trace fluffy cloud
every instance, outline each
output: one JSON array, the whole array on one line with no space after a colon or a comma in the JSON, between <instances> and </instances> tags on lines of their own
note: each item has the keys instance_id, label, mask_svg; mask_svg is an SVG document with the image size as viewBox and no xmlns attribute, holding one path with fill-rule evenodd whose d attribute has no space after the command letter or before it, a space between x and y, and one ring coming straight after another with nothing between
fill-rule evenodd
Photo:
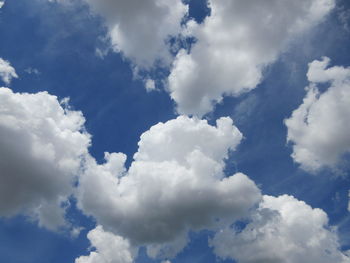
<instances>
[{"instance_id":1,"label":"fluffy cloud","mask_svg":"<svg viewBox=\"0 0 350 263\"><path fill-rule=\"evenodd\" d=\"M343 155L350 152L350 136L349 132L350 114L350 68L339 67L337 66L327 68L330 62L329 58L324 58L320 61L314 61L309 64L309 69L307 75L308 79L311 83L307 89L307 94L302 103L285 122L288 129L288 141L293 142L293 152L292 156L295 162L299 163L303 169L310 171L316 171L324 167L328 167L335 168L342 159ZM317 86L319 84L326 84L330 86L325 92L320 92Z\"/></svg>"},{"instance_id":2,"label":"fluffy cloud","mask_svg":"<svg viewBox=\"0 0 350 263\"><path fill-rule=\"evenodd\" d=\"M242 138L241 134L233 124L231 118L222 118L217 120L216 127L210 125L204 120L181 116L176 119L157 124L143 134L138 144L139 148L129 169L125 169L124 165L126 158L125 154L118 153L106 154L104 164L98 164L92 159L88 160L85 173L81 178L78 190L78 205L86 214L94 216L99 224L103 225L105 229L114 233L128 238L133 245L147 245L149 255L153 257L170 258L180 251L187 243L187 234L189 230L213 229L218 225L229 223L246 215L249 209L260 200L260 191L248 177L239 173L226 178L224 174L224 161L229 150L234 150Z\"/></svg>"},{"instance_id":3,"label":"fluffy cloud","mask_svg":"<svg viewBox=\"0 0 350 263\"><path fill-rule=\"evenodd\" d=\"M181 22L189 8L179 0L145 0L141 1L137 0L85 0L97 14L101 15L105 18L109 32L109 36L114 50L121 53L141 68L150 68L158 60L167 65L171 62L171 56L169 52L169 36L177 36L181 31Z\"/></svg>"},{"instance_id":4,"label":"fluffy cloud","mask_svg":"<svg viewBox=\"0 0 350 263\"><path fill-rule=\"evenodd\" d=\"M102 226L98 226L89 232L87 236L91 243L92 247L97 250L92 252L87 256L82 256L76 259L74 263L130 263L134 262L134 257L136 250L132 248L129 242L121 237L105 231L103 230Z\"/></svg>"},{"instance_id":5,"label":"fluffy cloud","mask_svg":"<svg viewBox=\"0 0 350 263\"><path fill-rule=\"evenodd\" d=\"M0 10L2 8L5 3L4 1L0 1Z\"/></svg>"},{"instance_id":6,"label":"fluffy cloud","mask_svg":"<svg viewBox=\"0 0 350 263\"><path fill-rule=\"evenodd\" d=\"M0 216L12 216L22 212L35 217L42 226L52 229L64 224L64 203L72 192L72 185L80 167L82 156L86 155L90 141L90 137L84 130L84 119L81 112L74 111L61 104L56 97L44 92L34 94L20 93L15 93L6 88L0 88L0 212Z\"/></svg>"},{"instance_id":7,"label":"fluffy cloud","mask_svg":"<svg viewBox=\"0 0 350 263\"><path fill-rule=\"evenodd\" d=\"M18 77L15 70L10 64L9 62L1 58L0 59L0 77L4 83L8 85L11 82L12 78L18 78ZM4 3L5 2L0 2L0 9Z\"/></svg>"},{"instance_id":8,"label":"fluffy cloud","mask_svg":"<svg viewBox=\"0 0 350 263\"><path fill-rule=\"evenodd\" d=\"M265 196L259 207L252 217L251 222L242 230L226 229L218 233L211 242L215 253L222 258L231 258L236 260L240 263L305 263L314 262L323 263L336 262L341 263L350 262L350 258L343 254L339 249L339 244L335 230L328 227L328 217L321 209L313 209L308 205L290 196L284 195L279 197Z\"/></svg>"},{"instance_id":9,"label":"fluffy cloud","mask_svg":"<svg viewBox=\"0 0 350 263\"><path fill-rule=\"evenodd\" d=\"M222 100L223 95L231 95L235 96L253 89L260 83L264 67L274 61L280 52L293 37L304 32L323 18L334 6L334 0L297 0L293 1L285 0L274 0L266 1L254 0L250 1L234 0L210 0L211 15L205 19L204 23L199 25L192 21L188 25L189 34L193 35L198 41L189 52L182 50L177 54L169 79L169 90L172 98L178 105L178 113L202 115L212 110L214 104Z\"/></svg>"}]
</instances>

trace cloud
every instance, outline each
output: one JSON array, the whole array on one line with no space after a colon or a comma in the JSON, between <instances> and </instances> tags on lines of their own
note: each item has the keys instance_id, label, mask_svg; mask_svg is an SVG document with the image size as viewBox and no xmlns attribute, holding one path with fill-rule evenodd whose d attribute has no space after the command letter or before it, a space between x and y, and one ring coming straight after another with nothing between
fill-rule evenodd
<instances>
[{"instance_id":1,"label":"cloud","mask_svg":"<svg viewBox=\"0 0 350 263\"><path fill-rule=\"evenodd\" d=\"M40 75L41 73L38 69L30 67L28 69L27 67L24 71L29 74Z\"/></svg>"},{"instance_id":2,"label":"cloud","mask_svg":"<svg viewBox=\"0 0 350 263\"><path fill-rule=\"evenodd\" d=\"M5 2L4 1L0 1L0 9L4 6Z\"/></svg>"},{"instance_id":3,"label":"cloud","mask_svg":"<svg viewBox=\"0 0 350 263\"><path fill-rule=\"evenodd\" d=\"M240 172L227 178L223 172L228 151L234 151L243 137L230 118L220 118L213 127L204 120L182 116L168 122L155 125L140 136L139 147L129 168L125 167L126 155L119 153L106 154L104 164L98 164L87 152L91 137L84 131L84 119L81 113L70 109L67 100L59 102L56 97L44 92L34 94L16 93L7 88L1 88L0 93L0 155L4 157L0 161L0 216L9 216L22 213L34 216L42 226L55 229L64 223L64 203L74 191L78 200L78 205L85 213L94 217L100 225L88 233L88 237L94 250L88 255L77 258L75 263L134 263L139 246L146 246L148 255L154 258L168 259L173 257L188 244L187 231L212 230L216 233L210 244L218 256L237 260L244 263L287 262L350 262L348 257L340 251L336 232L328 224L328 217L321 209L313 209L305 203L287 195L276 197L262 195L254 182ZM346 78L344 68L322 72L322 61L313 63L308 74L310 81ZM249 219L245 228L236 230L231 227L236 221ZM73 190L73 183L81 173L78 189ZM79 171L84 160L84 172Z\"/></svg>"},{"instance_id":4,"label":"cloud","mask_svg":"<svg viewBox=\"0 0 350 263\"><path fill-rule=\"evenodd\" d=\"M146 79L145 82L145 87L147 92L155 91L156 90L155 81L151 79Z\"/></svg>"},{"instance_id":5,"label":"cloud","mask_svg":"<svg viewBox=\"0 0 350 263\"><path fill-rule=\"evenodd\" d=\"M283 195L278 197L264 196L259 208L254 212L250 222L245 227L243 230L225 229L218 233L211 242L215 253L222 258L229 258L234 259L241 263L304 263L315 262L322 263L337 262L341 263L350 262L350 258L341 252L335 229L330 228L328 224L328 218L325 212L320 209L313 209L305 203L287 195Z\"/></svg>"},{"instance_id":6,"label":"cloud","mask_svg":"<svg viewBox=\"0 0 350 263\"><path fill-rule=\"evenodd\" d=\"M88 160L85 173L81 177L77 195L78 205L86 214L91 215L107 230L126 238L134 245L147 245L148 253L151 257L170 258L176 255L187 243L187 234L189 230L198 231L202 229L214 229L219 225L229 223L248 214L249 210L260 200L260 191L248 177L239 173L226 178L223 170L225 166L224 161L229 150L234 150L243 137L230 118L221 118L216 122L216 126L211 126L204 120L182 116L164 123L160 123L152 127L142 135L138 144L139 148L129 169L125 168L126 155L119 153L106 153L104 164L98 164L92 159Z\"/></svg>"},{"instance_id":7,"label":"cloud","mask_svg":"<svg viewBox=\"0 0 350 263\"><path fill-rule=\"evenodd\" d=\"M18 78L18 76L16 73L14 68L10 65L9 61L3 60L5 59L0 58L0 77L5 84L9 85L13 77L14 78ZM0 9L4 3L5 2L0 2Z\"/></svg>"},{"instance_id":8,"label":"cloud","mask_svg":"<svg viewBox=\"0 0 350 263\"><path fill-rule=\"evenodd\" d=\"M299 163L303 169L313 172L325 167L336 168L340 163L345 153L350 153L350 136L348 126L350 122L350 68L336 66L328 68L330 62L329 58L324 57L321 61L316 60L309 64L309 69L307 75L310 84L302 104L293 112L291 118L284 120L288 130L287 140L293 143L293 151L292 156L295 162ZM326 84L330 86L326 91L320 92L317 84Z\"/></svg>"},{"instance_id":9,"label":"cloud","mask_svg":"<svg viewBox=\"0 0 350 263\"><path fill-rule=\"evenodd\" d=\"M44 92L34 94L22 93L16 93L6 88L0 88L0 212L0 216L10 217L21 213L32 216L39 221L39 225L52 229L64 224L64 212L68 196L72 194L72 185L76 179L83 156L87 154L87 149L90 143L90 137L84 130L84 118L81 112L70 110L68 106L60 104L56 97Z\"/></svg>"},{"instance_id":10,"label":"cloud","mask_svg":"<svg viewBox=\"0 0 350 263\"><path fill-rule=\"evenodd\" d=\"M334 7L334 0L303 0L291 1L287 0L281 1L274 0L268 1L252 0L254 1L210 0L211 15L207 17L203 24L196 24L193 20L187 24L188 33L198 39L190 51L182 50L177 54L168 80L171 97L177 104L177 111L182 114L193 114L201 116L212 110L215 103L219 103L225 95L236 96L255 88L261 81L263 68L274 61L290 40L303 33L316 24Z\"/></svg>"},{"instance_id":11,"label":"cloud","mask_svg":"<svg viewBox=\"0 0 350 263\"><path fill-rule=\"evenodd\" d=\"M166 65L170 65L172 56L169 51L170 47L168 41L170 36L177 36L181 31L181 21L188 11L188 7L179 0L145 0L141 1L135 0L85 0L94 12L102 16L105 20L108 28L109 36L113 50L117 52L121 52L124 56L132 61L137 67L148 69L153 66L156 61L160 62Z\"/></svg>"},{"instance_id":12,"label":"cloud","mask_svg":"<svg viewBox=\"0 0 350 263\"><path fill-rule=\"evenodd\" d=\"M92 247L96 249L96 251L92 251L88 256L82 256L76 259L74 263L130 263L134 262L134 255L136 250L132 248L129 242L123 238L112 233L104 231L103 226L98 226L89 232L87 236L91 243Z\"/></svg>"}]
</instances>

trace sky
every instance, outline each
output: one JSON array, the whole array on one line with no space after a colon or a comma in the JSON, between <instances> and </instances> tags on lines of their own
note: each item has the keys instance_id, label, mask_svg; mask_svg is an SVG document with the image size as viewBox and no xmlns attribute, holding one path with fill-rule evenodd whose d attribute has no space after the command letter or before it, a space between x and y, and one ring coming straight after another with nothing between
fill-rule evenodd
<instances>
[{"instance_id":1,"label":"sky","mask_svg":"<svg viewBox=\"0 0 350 263\"><path fill-rule=\"evenodd\" d=\"M8 263L198 263L216 262L229 263L350 263L350 125L350 2L346 0L142 0L0 0L0 261Z\"/></svg>"}]
</instances>

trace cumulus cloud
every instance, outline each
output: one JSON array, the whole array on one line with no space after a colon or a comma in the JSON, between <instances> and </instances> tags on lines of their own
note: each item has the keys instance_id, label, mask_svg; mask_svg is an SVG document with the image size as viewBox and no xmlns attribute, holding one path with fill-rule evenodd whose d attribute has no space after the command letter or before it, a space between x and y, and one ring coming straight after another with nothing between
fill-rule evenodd
<instances>
[{"instance_id":1,"label":"cumulus cloud","mask_svg":"<svg viewBox=\"0 0 350 263\"><path fill-rule=\"evenodd\" d=\"M289 41L320 21L334 6L334 0L303 0L291 1L287 0L279 1L275 0L267 1L255 0L251 1L231 0L208 0L212 14L205 19L204 23L198 24L192 21L187 24L188 33L196 38L197 42L190 51L182 50L177 54L168 80L169 84L169 91L173 100L177 103L177 111L182 114L189 114L202 115L212 110L214 104L220 102L224 95L237 96L254 88L261 82L263 68L276 59L280 51L284 49Z\"/></svg>"},{"instance_id":2,"label":"cumulus cloud","mask_svg":"<svg viewBox=\"0 0 350 263\"><path fill-rule=\"evenodd\" d=\"M87 154L87 149L90 143L90 137L84 130L84 119L81 112L70 110L68 106L60 104L56 97L44 92L34 94L22 93L15 93L6 88L0 88L0 212L0 216L8 217L21 213L33 216L43 226L52 229L64 224L64 211L68 196L72 194L72 185L80 168L82 157Z\"/></svg>"},{"instance_id":3,"label":"cumulus cloud","mask_svg":"<svg viewBox=\"0 0 350 263\"><path fill-rule=\"evenodd\" d=\"M134 248L132 248L129 242L123 238L112 233L104 231L103 226L98 226L89 232L87 236L92 246L96 250L91 252L88 256L82 256L76 259L74 263L133 263L136 251Z\"/></svg>"},{"instance_id":4,"label":"cumulus cloud","mask_svg":"<svg viewBox=\"0 0 350 263\"><path fill-rule=\"evenodd\" d=\"M18 76L16 73L15 69L11 66L9 61L3 60L5 59L0 58L0 77L5 84L9 85L13 77L14 78L18 78ZM5 2L0 2L0 9L4 3Z\"/></svg>"},{"instance_id":5,"label":"cumulus cloud","mask_svg":"<svg viewBox=\"0 0 350 263\"><path fill-rule=\"evenodd\" d=\"M296 199L291 196L284 195L278 197L264 196L259 208L255 211L250 221L243 230L235 229L225 229L218 233L211 242L215 253L222 258L229 258L234 259L241 263L307 263L311 262L326 263L333 262L346 263L350 262L350 258L341 252L335 229L330 228L328 224L328 218L325 212L320 209L313 209L305 203Z\"/></svg>"},{"instance_id":6,"label":"cumulus cloud","mask_svg":"<svg viewBox=\"0 0 350 263\"><path fill-rule=\"evenodd\" d=\"M5 2L4 1L0 1L0 9L4 6Z\"/></svg>"},{"instance_id":7,"label":"cumulus cloud","mask_svg":"<svg viewBox=\"0 0 350 263\"><path fill-rule=\"evenodd\" d=\"M101 15L105 18L109 32L109 36L113 49L117 52L121 52L125 57L129 59L138 67L148 69L154 65L157 61L167 65L171 63L171 55L169 52L169 43L168 41L170 36L177 36L181 31L181 22L183 18L188 11L188 7L180 0L145 0L141 1L135 0L85 0L91 7L94 12Z\"/></svg>"},{"instance_id":8,"label":"cumulus cloud","mask_svg":"<svg viewBox=\"0 0 350 263\"><path fill-rule=\"evenodd\" d=\"M324 167L334 168L339 165L344 155L350 152L350 136L349 132L350 114L350 68L336 66L328 68L330 62L329 58L324 57L322 60L310 62L307 76L310 84L302 104L293 112L291 117L285 121L288 131L287 140L293 143L293 151L292 156L295 162L299 163L303 169L310 171L316 171ZM321 92L318 87L321 84L326 84L330 86L326 91Z\"/></svg>"},{"instance_id":9,"label":"cumulus cloud","mask_svg":"<svg viewBox=\"0 0 350 263\"><path fill-rule=\"evenodd\" d=\"M250 209L261 199L260 191L248 177L239 173L226 178L223 170L229 149L234 150L243 137L230 118L222 118L216 121L216 126L212 126L203 120L181 116L165 123L160 123L152 127L142 135L138 144L139 148L129 169L125 168L126 155L119 153L106 153L104 164L98 164L92 159L87 161L85 173L81 177L78 189L78 205L86 214L91 215L107 230L127 238L134 245L147 245L148 253L151 257L172 258L187 244L187 234L189 230L213 229L219 225L231 222L246 215Z\"/></svg>"}]
</instances>

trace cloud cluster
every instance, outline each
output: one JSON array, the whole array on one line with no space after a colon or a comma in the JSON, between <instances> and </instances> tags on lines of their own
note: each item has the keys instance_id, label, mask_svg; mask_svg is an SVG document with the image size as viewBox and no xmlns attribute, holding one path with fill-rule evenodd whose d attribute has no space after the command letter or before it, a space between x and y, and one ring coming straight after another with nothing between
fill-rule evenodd
<instances>
[{"instance_id":1,"label":"cloud cluster","mask_svg":"<svg viewBox=\"0 0 350 263\"><path fill-rule=\"evenodd\" d=\"M326 213L290 196L263 196L255 183L242 173L226 176L225 169L228 153L236 149L243 137L230 118L220 118L212 125L195 117L181 116L163 123L158 123L142 134L138 143L138 148L129 167L126 167L127 156L121 153L105 153L105 163L100 164L89 154L90 136L84 129L85 120L82 113L69 108L67 100L61 101L44 91L35 94L15 93L7 88L0 88L0 216L7 217L23 214L33 217L40 225L54 230L65 224L65 210L70 196L74 195L79 209L96 221L98 226L87 235L93 249L88 255L77 258L74 263L133 263L141 246L146 246L149 257L162 259L166 263L187 245L189 231L211 230L216 233L210 243L218 257L236 260L241 263L326 263L330 262L349 263L350 258L341 251L335 229L329 226ZM187 34L197 39L191 50L181 50L175 58L168 81L169 92L177 104L179 113L202 116L226 95L237 95L255 88L260 83L264 67L275 60L291 39L305 32L320 21L334 6L334 0L271 0L263 2L259 0L208 0L212 12L201 25L191 21L187 23ZM314 171L326 166L335 167L350 150L350 138L348 128L350 120L350 68L329 67L329 58L309 63L308 79L310 83L303 103L285 122L288 129L288 141L293 143L293 157L304 169ZM131 61L136 68L149 69L158 63L169 66L174 58L169 51L169 37L183 33L181 23L189 8L181 0L85 0L93 11L105 17L113 49ZM6 85L19 76L9 62L0 58L0 77ZM156 90L154 80L144 79L147 91ZM322 84L330 84L325 92L320 91ZM81 228L76 228L72 233L78 233ZM246 225L236 224L239 219Z\"/></svg>"},{"instance_id":2,"label":"cloud cluster","mask_svg":"<svg viewBox=\"0 0 350 263\"><path fill-rule=\"evenodd\" d=\"M126 155L119 153L106 154L104 164L98 164L88 153L87 149L90 143L90 137L84 130L82 113L68 109L67 101L60 103L56 97L44 92L34 94L14 93L9 89L1 87L0 92L0 193L0 216L9 216L22 213L35 216L40 224L53 230L64 223L64 208L62 204L74 192L83 212L94 217L99 225L88 233L88 237L94 250L88 255L77 258L75 263L132 263L137 256L139 246L146 246L148 255L154 258L170 259L185 247L188 241L188 231L212 230L217 233L210 243L217 255L223 258L231 258L243 263L284 262L290 263L303 262L350 262L349 258L341 252L335 230L329 227L327 215L321 209L313 209L305 203L287 195L278 197L262 196L254 182L240 172L226 178L224 171L228 151L234 151L243 137L230 118L220 118L213 127L204 120L183 116L153 126L141 136L138 149L129 168L125 167ZM236 230L231 227L238 220L249 220L245 228ZM77 175L80 175L78 189L72 189ZM309 71L311 79L318 77L317 71ZM83 162L84 170L80 171Z\"/></svg>"},{"instance_id":3,"label":"cloud cluster","mask_svg":"<svg viewBox=\"0 0 350 263\"><path fill-rule=\"evenodd\" d=\"M74 263L134 263L135 254L136 250L131 247L129 242L123 238L115 235L109 232L104 231L103 226L98 226L89 232L87 236L92 246L97 251L93 251L87 256L82 256L76 259Z\"/></svg>"},{"instance_id":4,"label":"cloud cluster","mask_svg":"<svg viewBox=\"0 0 350 263\"><path fill-rule=\"evenodd\" d=\"M177 54L168 80L171 97L177 104L177 111L182 114L193 114L201 116L212 110L214 104L220 102L225 94L235 96L253 89L261 82L263 68L276 59L280 51L284 49L289 41L319 22L335 5L334 0L301 0L291 1L287 0L279 1L275 0L267 1L254 0L250 1L233 0L208 0L212 12L201 25L191 21L187 26L188 33L196 38L197 42L190 51L182 50Z\"/></svg>"},{"instance_id":5,"label":"cloud cluster","mask_svg":"<svg viewBox=\"0 0 350 263\"><path fill-rule=\"evenodd\" d=\"M242 136L230 118L222 118L217 121L216 127L210 125L204 120L181 116L176 119L155 125L141 136L138 152L134 156L134 160L128 170L123 166L127 156L119 153L106 154L106 164L97 164L92 158L88 161L85 173L81 177L78 192L78 205L86 214L91 215L107 230L129 239L133 245L147 245L149 255L153 257L169 258L175 256L187 244L187 234L189 230L213 229L218 225L226 224L247 215L249 210L261 199L260 191L248 177L239 173L226 178L223 171L225 159L229 150L234 150L241 140Z\"/></svg>"},{"instance_id":6,"label":"cloud cluster","mask_svg":"<svg viewBox=\"0 0 350 263\"><path fill-rule=\"evenodd\" d=\"M177 36L181 31L181 22L188 10L188 6L184 4L181 0L145 0L141 1L135 0L85 0L91 7L94 12L103 16L106 21L112 46L115 51L120 52L127 58L131 60L137 67L148 69L153 66L156 61L167 65L171 63L171 55L169 51L169 40L170 36Z\"/></svg>"},{"instance_id":7,"label":"cloud cluster","mask_svg":"<svg viewBox=\"0 0 350 263\"><path fill-rule=\"evenodd\" d=\"M15 69L10 65L9 61L3 60L5 59L0 58L0 77L5 84L9 85L13 77L14 78L18 78L18 76L16 73ZM4 3L5 2L0 2L0 9Z\"/></svg>"},{"instance_id":8,"label":"cloud cluster","mask_svg":"<svg viewBox=\"0 0 350 263\"><path fill-rule=\"evenodd\" d=\"M0 88L0 212L0 216L11 216L21 213L30 215L39 221L40 225L53 229L64 224L64 203L72 192L72 186L80 168L82 157L87 154L87 149L90 143L90 137L84 130L84 118L80 112L70 110L67 106L60 104L56 97L44 92L34 94L22 93L15 93L6 88Z\"/></svg>"},{"instance_id":9,"label":"cloud cluster","mask_svg":"<svg viewBox=\"0 0 350 263\"><path fill-rule=\"evenodd\" d=\"M250 221L243 230L237 229L225 229L218 233L211 242L215 253L222 258L229 258L237 260L240 263L307 263L311 262L326 263L332 262L345 263L350 262L350 258L341 252L337 237L335 230L330 228L328 224L328 218L325 212L319 209L313 209L305 203L287 195L283 195L278 197L264 196L259 208L255 211Z\"/></svg>"},{"instance_id":10,"label":"cloud cluster","mask_svg":"<svg viewBox=\"0 0 350 263\"><path fill-rule=\"evenodd\" d=\"M339 165L344 155L350 152L350 136L349 132L350 114L350 68L336 66L328 68L330 62L329 58L324 57L323 60L310 62L307 76L310 84L307 90L307 94L304 99L302 104L293 112L291 117L285 121L288 131L288 135L287 140L293 143L293 152L292 156L295 162L299 163L303 169L314 172L324 167L334 168ZM318 85L325 85L330 86L326 91L322 92L319 90Z\"/></svg>"},{"instance_id":11,"label":"cloud cluster","mask_svg":"<svg viewBox=\"0 0 350 263\"><path fill-rule=\"evenodd\" d=\"M171 97L177 104L177 111L181 114L190 114L201 116L211 111L216 103L220 102L225 95L236 96L255 88L261 81L263 68L276 60L280 52L284 50L289 42L317 24L335 7L335 0L311 0L281 1L271 0L267 2L234 0L209 0L208 4L211 10L210 15L199 25L192 19L184 25L184 19L188 14L188 5L180 0L146 0L141 2L136 0L85 0L93 12L102 16L106 23L109 38L113 49L132 61L134 73L138 74L139 70L149 70L156 66L170 67L170 74L167 81L167 89ZM176 39L190 37L197 40L190 50L180 49L175 58L171 53L171 45L169 41L172 37ZM144 79L147 91L154 90L154 81Z\"/></svg>"}]
</instances>

